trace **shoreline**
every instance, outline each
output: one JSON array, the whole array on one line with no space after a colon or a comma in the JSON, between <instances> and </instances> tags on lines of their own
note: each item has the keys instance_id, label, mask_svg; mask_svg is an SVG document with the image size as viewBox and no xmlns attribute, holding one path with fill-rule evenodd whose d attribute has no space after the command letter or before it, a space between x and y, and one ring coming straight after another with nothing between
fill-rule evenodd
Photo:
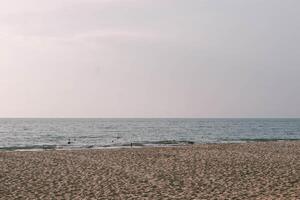
<instances>
[{"instance_id":1,"label":"shoreline","mask_svg":"<svg viewBox=\"0 0 300 200\"><path fill-rule=\"evenodd\" d=\"M9 147L0 147L0 152L23 152L30 151L28 152L35 151L60 151L64 150L69 151L76 150L92 150L113 149L148 148L171 147L181 147L197 145L218 144L243 144L252 143L287 142L299 142L300 139L243 139L239 140L230 140L226 141L226 140L218 142L209 142L197 143L193 141L181 141L171 140L167 141L162 141L162 143L159 141L149 142L151 143L136 142L132 143L132 147L129 143L113 145L108 145L100 146L94 145L78 146L66 145L62 146L56 145L40 145Z\"/></svg>"},{"instance_id":2,"label":"shoreline","mask_svg":"<svg viewBox=\"0 0 300 200\"><path fill-rule=\"evenodd\" d=\"M156 199L230 199L234 198L253 199L300 199L300 141L282 141L280 142L260 142L225 144L199 144L166 148L165 147L112 149L101 150L99 149L55 151L23 152L18 151L0 152L0 199L16 199L20 197L34 199L40 198L45 199L53 198L58 199Z\"/></svg>"}]
</instances>

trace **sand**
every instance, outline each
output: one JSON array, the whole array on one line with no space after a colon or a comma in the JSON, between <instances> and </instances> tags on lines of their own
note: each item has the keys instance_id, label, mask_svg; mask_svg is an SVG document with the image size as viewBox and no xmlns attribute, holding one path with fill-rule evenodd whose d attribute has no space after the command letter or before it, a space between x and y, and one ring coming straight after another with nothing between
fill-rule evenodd
<instances>
[{"instance_id":1,"label":"sand","mask_svg":"<svg viewBox=\"0 0 300 200\"><path fill-rule=\"evenodd\" d=\"M300 142L257 142L259 143L235 144L222 144L194 145L182 147L145 148L135 149L89 150L57 151L27 152L0 152L0 199L128 199L300 199Z\"/></svg>"}]
</instances>

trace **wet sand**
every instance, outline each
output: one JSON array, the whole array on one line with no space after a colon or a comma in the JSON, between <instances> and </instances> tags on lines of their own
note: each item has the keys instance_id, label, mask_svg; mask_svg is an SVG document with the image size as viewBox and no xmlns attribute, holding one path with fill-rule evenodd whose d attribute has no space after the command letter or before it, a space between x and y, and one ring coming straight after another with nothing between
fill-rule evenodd
<instances>
[{"instance_id":1,"label":"wet sand","mask_svg":"<svg viewBox=\"0 0 300 200\"><path fill-rule=\"evenodd\" d=\"M128 199L300 199L300 142L257 142L259 143L194 145L182 147L145 148L135 149L89 150L29 152L0 152L0 199Z\"/></svg>"}]
</instances>

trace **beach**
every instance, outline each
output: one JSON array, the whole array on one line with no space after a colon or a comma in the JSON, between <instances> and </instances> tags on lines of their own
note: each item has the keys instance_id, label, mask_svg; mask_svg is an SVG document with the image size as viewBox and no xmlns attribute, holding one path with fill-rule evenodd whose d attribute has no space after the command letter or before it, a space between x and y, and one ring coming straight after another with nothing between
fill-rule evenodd
<instances>
[{"instance_id":1,"label":"beach","mask_svg":"<svg viewBox=\"0 0 300 200\"><path fill-rule=\"evenodd\" d=\"M113 149L60 150L34 151L22 151L0 152L0 199L116 199L300 199L300 141L279 141L277 142L260 142L233 144L199 144L175 147L156 147Z\"/></svg>"}]
</instances>

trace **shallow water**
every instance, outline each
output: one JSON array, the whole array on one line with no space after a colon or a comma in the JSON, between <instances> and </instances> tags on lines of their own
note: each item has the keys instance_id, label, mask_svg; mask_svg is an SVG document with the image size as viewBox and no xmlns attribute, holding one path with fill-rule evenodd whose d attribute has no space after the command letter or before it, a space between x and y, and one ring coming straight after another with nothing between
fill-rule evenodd
<instances>
[{"instance_id":1,"label":"shallow water","mask_svg":"<svg viewBox=\"0 0 300 200\"><path fill-rule=\"evenodd\" d=\"M32 149L89 148L112 147L129 147L133 142L133 146L160 146L199 143L219 143L236 142L259 141L288 140L300 140L300 119L0 119L0 149L8 150L23 149ZM71 144L67 144L70 138Z\"/></svg>"}]
</instances>

